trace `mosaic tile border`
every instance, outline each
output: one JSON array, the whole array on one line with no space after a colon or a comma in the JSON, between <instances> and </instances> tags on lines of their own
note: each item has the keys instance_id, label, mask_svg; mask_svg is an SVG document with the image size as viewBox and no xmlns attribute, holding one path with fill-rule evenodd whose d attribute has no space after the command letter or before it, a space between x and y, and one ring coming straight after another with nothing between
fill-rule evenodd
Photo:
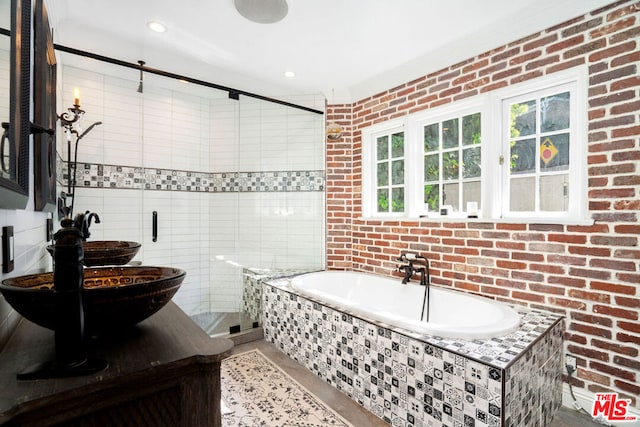
<instances>
[{"instance_id":1,"label":"mosaic tile border","mask_svg":"<svg viewBox=\"0 0 640 427\"><path fill-rule=\"evenodd\" d=\"M558 316L548 314L556 320L547 327L537 326L538 338L522 349L508 367L495 367L422 340L416 339L377 323L372 323L303 297L283 287L271 285L281 279L263 283L263 307L265 339L273 343L284 353L301 363L318 376L388 423L394 426L449 427L458 426L485 427L489 426L528 427L547 425L561 404L562 383L561 368L564 321ZM537 320L530 320L525 323L537 324Z\"/></svg>"},{"instance_id":2,"label":"mosaic tile border","mask_svg":"<svg viewBox=\"0 0 640 427\"><path fill-rule=\"evenodd\" d=\"M76 174L77 187L88 188L139 189L150 190L223 193L234 192L302 192L325 191L325 172L321 170L293 171L273 171L212 173L114 165L79 163ZM59 162L58 176L62 178L60 184L66 187L69 177L68 162Z\"/></svg>"}]
</instances>

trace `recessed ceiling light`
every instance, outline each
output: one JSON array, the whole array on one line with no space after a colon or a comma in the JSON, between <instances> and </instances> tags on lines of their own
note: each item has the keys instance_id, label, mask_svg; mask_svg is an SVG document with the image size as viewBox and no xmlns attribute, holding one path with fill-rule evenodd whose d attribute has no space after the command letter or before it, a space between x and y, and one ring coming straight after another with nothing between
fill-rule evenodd
<instances>
[{"instance_id":1,"label":"recessed ceiling light","mask_svg":"<svg viewBox=\"0 0 640 427\"><path fill-rule=\"evenodd\" d=\"M166 26L163 24L157 21L151 21L147 23L148 28L155 32L162 33L166 31Z\"/></svg>"},{"instance_id":2,"label":"recessed ceiling light","mask_svg":"<svg viewBox=\"0 0 640 427\"><path fill-rule=\"evenodd\" d=\"M291 71L285 71L284 74L285 77L290 78L294 78L295 76L295 72Z\"/></svg>"}]
</instances>

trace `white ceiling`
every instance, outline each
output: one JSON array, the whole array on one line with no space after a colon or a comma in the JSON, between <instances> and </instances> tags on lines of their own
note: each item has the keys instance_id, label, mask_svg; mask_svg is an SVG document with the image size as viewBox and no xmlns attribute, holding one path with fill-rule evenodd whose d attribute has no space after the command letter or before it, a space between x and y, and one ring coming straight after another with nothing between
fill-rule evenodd
<instances>
[{"instance_id":1,"label":"white ceiling","mask_svg":"<svg viewBox=\"0 0 640 427\"><path fill-rule=\"evenodd\" d=\"M46 0L54 33L54 43L134 63L143 59L151 67L267 96L301 93L323 93L330 103L353 102L601 7L613 0L288 0L289 13L282 21L272 24L260 24L249 21L237 12L231 0ZM145 25L152 20L162 21L167 27L165 34L153 33ZM296 78L284 78L285 70L295 71Z\"/></svg>"}]
</instances>

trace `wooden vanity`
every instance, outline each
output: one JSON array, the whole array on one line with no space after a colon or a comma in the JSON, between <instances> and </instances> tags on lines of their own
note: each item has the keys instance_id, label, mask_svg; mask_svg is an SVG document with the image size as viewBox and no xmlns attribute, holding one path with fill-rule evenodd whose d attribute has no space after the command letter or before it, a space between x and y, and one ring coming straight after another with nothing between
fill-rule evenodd
<instances>
[{"instance_id":1,"label":"wooden vanity","mask_svg":"<svg viewBox=\"0 0 640 427\"><path fill-rule=\"evenodd\" d=\"M16 375L34 365L54 359L54 333L23 319L14 334L0 353L0 425L15 426L207 426L220 426L220 362L227 357L234 344L229 339L211 338L171 301L167 306L140 324L112 335L90 338L87 348L89 356L106 360L109 365L105 370L91 375L72 378L18 381Z\"/></svg>"}]
</instances>

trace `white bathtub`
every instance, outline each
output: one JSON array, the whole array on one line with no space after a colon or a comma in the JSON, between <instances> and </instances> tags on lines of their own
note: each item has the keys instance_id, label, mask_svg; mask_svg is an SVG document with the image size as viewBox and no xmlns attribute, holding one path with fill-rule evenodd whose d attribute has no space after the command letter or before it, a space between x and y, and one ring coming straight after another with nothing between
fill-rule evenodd
<instances>
[{"instance_id":1,"label":"white bathtub","mask_svg":"<svg viewBox=\"0 0 640 427\"><path fill-rule=\"evenodd\" d=\"M342 308L354 315L379 321L419 333L446 338L483 339L506 335L518 329L520 322L520 315L508 305L489 299L434 286L430 287L429 322L421 322L421 316L425 287L419 286L416 280L404 285L398 279L357 272L325 271L301 275L291 279L290 284L295 291L308 298Z\"/></svg>"}]
</instances>

